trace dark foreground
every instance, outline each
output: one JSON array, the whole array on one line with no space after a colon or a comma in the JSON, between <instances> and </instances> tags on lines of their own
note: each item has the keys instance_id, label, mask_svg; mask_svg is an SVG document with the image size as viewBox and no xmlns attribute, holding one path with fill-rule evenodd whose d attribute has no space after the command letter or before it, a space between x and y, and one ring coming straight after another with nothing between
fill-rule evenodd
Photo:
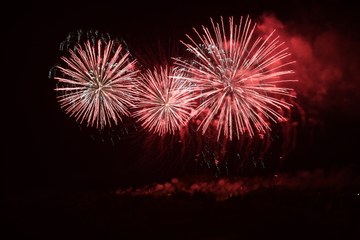
<instances>
[{"instance_id":1,"label":"dark foreground","mask_svg":"<svg viewBox=\"0 0 360 240\"><path fill-rule=\"evenodd\" d=\"M314 188L309 186L298 187L302 184L247 185L247 188L239 188L239 185L230 185L236 181L224 180L219 181L213 185L196 183L184 188L185 181L174 180L167 184L156 184L142 188L112 191L62 191L54 189L53 191L39 191L13 192L6 195L2 212L7 237L1 239L359 239L360 219L360 189L357 182L349 183L332 187L327 184L314 184ZM230 191L236 187L247 191L225 194L218 194L219 189L216 184L224 185ZM171 188L182 183L183 187L177 189Z\"/></svg>"}]
</instances>

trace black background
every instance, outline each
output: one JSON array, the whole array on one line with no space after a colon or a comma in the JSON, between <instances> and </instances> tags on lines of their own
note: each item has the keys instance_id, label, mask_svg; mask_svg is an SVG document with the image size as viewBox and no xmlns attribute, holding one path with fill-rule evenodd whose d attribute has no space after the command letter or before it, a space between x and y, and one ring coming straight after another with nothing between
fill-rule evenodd
<instances>
[{"instance_id":1,"label":"black background","mask_svg":"<svg viewBox=\"0 0 360 240\"><path fill-rule=\"evenodd\" d=\"M257 17L268 12L274 13L278 19L286 23L291 22L296 25L307 24L315 29L330 27L355 40L360 40L357 7L344 1L272 1L242 1L201 2L181 1L148 1L144 3L137 1L108 1L88 2L62 1L38 3L13 3L11 8L3 8L3 14L8 11L9 17L3 16L5 39L2 75L3 91L2 118L6 122L3 126L4 157L2 157L2 174L4 191L9 194L37 191L44 193L53 191L82 190L103 190L160 180L171 177L171 172L155 176L151 172L141 171L131 167L137 146L127 141L120 141L113 145L88 131L66 116L57 103L53 89L55 84L48 76L49 70L60 58L59 45L72 31L95 29L126 40L131 45L141 46L145 49L160 40L183 38L184 34L190 32L192 27L207 23L210 17L250 15ZM339 168L349 166L355 169L359 167L358 161L359 111L348 113L345 118L341 112L320 112L325 121L325 129L312 145L307 147L291 160L291 169Z\"/></svg>"},{"instance_id":2,"label":"black background","mask_svg":"<svg viewBox=\"0 0 360 240\"><path fill-rule=\"evenodd\" d=\"M296 26L307 25L310 32L327 28L335 29L340 33L357 40L359 38L355 7L338 1L329 1L325 5L317 1L304 3L300 1L223 1L218 3L165 1L141 3L140 2L104 1L91 3L66 2L21 4L14 6L13 13L10 18L3 20L8 22L6 38L9 44L5 45L5 52L9 54L5 61L8 66L2 71L10 76L2 81L11 86L3 90L5 94L4 105L4 119L11 123L4 126L4 130L10 136L4 141L11 146L6 147L5 170L5 185L10 188L27 187L45 188L60 187L114 187L127 181L149 177L136 172L129 173L126 169L136 156L129 152L137 151L138 146L132 145L127 141L121 141L113 145L106 142L101 142L101 134L95 135L87 131L85 127L81 127L62 112L56 100L54 80L48 78L49 70L58 62L61 55L59 48L60 43L65 40L69 33L79 30L98 30L114 37L125 39L130 47L137 48L141 51L155 46L158 41L167 42L169 39L175 43L193 28L209 22L209 17L228 16L237 16L251 14L255 19L266 13L274 13L279 20L285 23L292 23ZM326 127L314 144L301 154L301 159L292 160L293 168L337 166L357 163L355 152L357 146L359 111L344 108L341 112L335 111L319 112ZM356 87L358 79L351 79Z\"/></svg>"}]
</instances>

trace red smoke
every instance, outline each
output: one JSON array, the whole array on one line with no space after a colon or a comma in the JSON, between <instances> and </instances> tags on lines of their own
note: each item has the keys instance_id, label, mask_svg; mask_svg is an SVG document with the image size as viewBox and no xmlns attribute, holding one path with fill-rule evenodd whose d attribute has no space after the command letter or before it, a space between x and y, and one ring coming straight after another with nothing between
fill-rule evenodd
<instances>
[{"instance_id":1,"label":"red smoke","mask_svg":"<svg viewBox=\"0 0 360 240\"><path fill-rule=\"evenodd\" d=\"M360 180L349 167L338 170L331 170L325 171L321 169L310 171L300 171L293 173L279 173L269 177L244 177L222 178L215 178L200 176L194 176L182 179L174 178L169 181L161 183L155 183L135 188L119 189L116 193L121 196L138 196L167 197L181 193L185 193L191 196L197 193L207 194L214 197L215 200L220 201L226 200L233 197L243 196L251 192L262 190L270 190L276 188L283 188L291 190L297 190L320 191L332 189L333 191L338 190L344 190L360 184ZM354 194L360 194L355 190Z\"/></svg>"},{"instance_id":2,"label":"red smoke","mask_svg":"<svg viewBox=\"0 0 360 240\"><path fill-rule=\"evenodd\" d=\"M320 114L337 114L338 117L354 117L355 112L358 108L355 103L359 101L359 97L356 93L360 91L360 81L358 72L360 52L356 42L348 34L344 34L340 29L336 29L330 26L325 28L316 27L316 23L310 26L308 23L284 23L279 20L272 14L264 14L261 18L261 22L258 26L259 30L267 33L275 29L285 43L290 49L296 62L295 69L299 82L297 88L300 103L306 110L307 116L310 118Z\"/></svg>"}]
</instances>

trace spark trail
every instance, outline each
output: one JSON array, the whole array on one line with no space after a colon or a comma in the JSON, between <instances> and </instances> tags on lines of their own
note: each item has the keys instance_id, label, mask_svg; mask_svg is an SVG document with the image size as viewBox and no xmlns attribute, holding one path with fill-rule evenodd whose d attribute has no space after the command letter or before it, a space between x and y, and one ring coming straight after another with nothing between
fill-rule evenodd
<instances>
[{"instance_id":1,"label":"spark trail","mask_svg":"<svg viewBox=\"0 0 360 240\"><path fill-rule=\"evenodd\" d=\"M256 132L265 133L271 130L269 122L287 121L280 113L282 109L290 109L291 104L283 100L287 97L294 97L290 94L293 89L282 86L283 84L296 81L291 77L294 72L289 68L294 62L289 60L288 50L275 34L275 30L267 36L259 36L256 31L256 24L253 24L249 17L245 18L241 17L238 26L234 21L231 16L227 27L222 17L220 23L216 23L211 19L212 29L202 26L202 32L193 29L197 38L186 35L189 42L180 41L193 56L192 60L175 58L175 65L187 73L186 79L192 83L193 89L197 94L198 105L190 117L200 118L201 122L197 128L204 134L212 126L216 127L218 141L222 135L231 141L235 135L239 140L244 133L253 138Z\"/></svg>"},{"instance_id":2,"label":"spark trail","mask_svg":"<svg viewBox=\"0 0 360 240\"><path fill-rule=\"evenodd\" d=\"M138 122L141 122L142 127L151 132L161 135L168 134L166 133L174 134L188 123L190 114L194 107L193 97L191 93L191 86L188 81L183 78L183 74L172 66L165 65L147 71L141 75L137 88L137 106L134 112L134 117L138 118Z\"/></svg>"},{"instance_id":3,"label":"spark trail","mask_svg":"<svg viewBox=\"0 0 360 240\"><path fill-rule=\"evenodd\" d=\"M76 119L79 123L85 123L89 126L102 129L107 126L116 125L121 122L123 117L130 115L129 108L133 106L135 80L138 76L138 72L135 68L135 61L130 59L130 53L119 43L112 40L105 42L101 40L94 42L88 40L83 44L78 44L73 50L69 49L70 57L61 56L62 64L57 66L61 74L53 78L58 81L58 86L54 89L59 92L58 101L65 112Z\"/></svg>"}]
</instances>

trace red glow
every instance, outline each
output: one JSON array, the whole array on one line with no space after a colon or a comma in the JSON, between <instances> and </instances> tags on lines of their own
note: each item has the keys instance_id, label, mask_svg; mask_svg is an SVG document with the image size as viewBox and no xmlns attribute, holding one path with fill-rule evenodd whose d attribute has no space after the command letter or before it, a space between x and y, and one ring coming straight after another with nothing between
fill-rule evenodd
<instances>
[{"instance_id":1,"label":"red glow","mask_svg":"<svg viewBox=\"0 0 360 240\"><path fill-rule=\"evenodd\" d=\"M325 172L324 170L304 171L299 171L295 173L277 173L270 177L242 177L224 178L212 179L208 177L200 176L194 176L182 179L174 178L167 182L148 185L137 188L119 189L116 193L121 196L127 196L125 195L136 196L169 197L181 193L185 193L191 196L200 193L205 194L209 196L213 196L216 201L223 201L230 198L242 196L258 190L271 189L278 187L296 190L306 189L307 190L314 189L318 190L323 189L340 189L359 184L360 180L359 177L354 177L350 169L341 169L341 170Z\"/></svg>"},{"instance_id":2,"label":"red glow","mask_svg":"<svg viewBox=\"0 0 360 240\"><path fill-rule=\"evenodd\" d=\"M342 34L339 29L335 30L330 26L326 28L311 30L311 27L307 25L296 25L296 27L290 23L284 24L273 15L266 14L262 16L262 22L258 28L264 32L268 32L275 27L280 34L281 39L287 43L291 50L294 59L296 59L295 70L297 77L301 84L296 86L297 93L302 99L302 103L307 109L307 118L312 118L312 120L321 121L318 117L319 112L335 112L334 108L347 114L356 111L355 99L358 99L356 92L360 91L359 84L359 76L358 71L359 67L357 42ZM354 101L348 101L351 97Z\"/></svg>"}]
</instances>

